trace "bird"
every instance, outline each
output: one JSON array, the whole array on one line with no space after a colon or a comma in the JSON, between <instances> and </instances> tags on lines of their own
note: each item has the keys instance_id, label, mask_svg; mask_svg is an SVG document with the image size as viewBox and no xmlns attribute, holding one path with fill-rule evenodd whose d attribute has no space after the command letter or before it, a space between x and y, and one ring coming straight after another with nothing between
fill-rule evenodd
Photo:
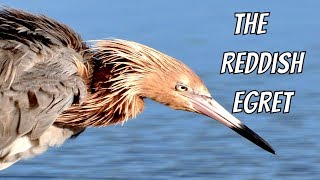
<instances>
[{"instance_id":1,"label":"bird","mask_svg":"<svg viewBox=\"0 0 320 180\"><path fill-rule=\"evenodd\" d=\"M275 154L275 150L262 138L246 126L214 100L204 83L191 69L180 61L155 49L133 41L118 39L106 39L93 41L91 45L83 41L80 35L68 26L46 16L6 7L0 9L0 170L5 169L22 159L27 159L41 154L49 148L61 145L68 139L76 137L90 127L101 127L125 122L135 117L143 111L145 98L156 101L173 109L192 112L204 115L214 119L225 125L266 151Z\"/></svg>"}]
</instances>

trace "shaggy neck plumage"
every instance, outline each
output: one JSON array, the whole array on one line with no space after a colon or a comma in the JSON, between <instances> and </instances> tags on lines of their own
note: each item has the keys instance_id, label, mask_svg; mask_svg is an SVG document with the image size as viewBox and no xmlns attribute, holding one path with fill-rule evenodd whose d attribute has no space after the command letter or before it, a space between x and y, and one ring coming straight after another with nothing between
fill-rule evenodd
<instances>
[{"instance_id":1,"label":"shaggy neck plumage","mask_svg":"<svg viewBox=\"0 0 320 180\"><path fill-rule=\"evenodd\" d=\"M136 91L137 88L133 86L119 86L123 83L123 79L128 79L133 72L129 73L124 70L120 71L121 68L113 68L114 64L105 65L101 63L99 59L95 55L95 62L93 62L93 69L91 82L88 86L89 95L87 99L81 106L75 105L70 108L66 111L58 118L57 123L61 122L65 125L86 127L87 126L105 126L117 123L123 123L129 119L133 118L143 110L144 103L143 100ZM125 73L127 78L122 77Z\"/></svg>"},{"instance_id":2,"label":"shaggy neck plumage","mask_svg":"<svg viewBox=\"0 0 320 180\"><path fill-rule=\"evenodd\" d=\"M94 66L92 72L90 72L92 78L88 90L91 93L85 102L80 106L75 105L70 108L61 115L56 122L74 126L103 126L115 123L123 122L138 115L143 109L144 104L143 99L145 97L161 102L156 96L162 93L160 89L153 86L165 81L175 81L174 79L150 78L151 77L161 77L160 74L167 74L166 77L170 78L170 72L174 72L178 74L188 73L195 76L192 71L180 62L160 52L146 46L133 42L121 40L105 40L103 41L98 41L95 46L91 50L94 54L91 65Z\"/></svg>"},{"instance_id":3,"label":"shaggy neck plumage","mask_svg":"<svg viewBox=\"0 0 320 180\"><path fill-rule=\"evenodd\" d=\"M80 106L75 105L70 108L61 115L55 123L63 123L63 125L86 127L87 126L104 126L116 123L122 123L131 118L133 118L143 110L143 105L144 103L142 98L138 96L133 96L130 98L124 96L125 92L114 93L110 94L108 90L102 89L88 96L88 100Z\"/></svg>"}]
</instances>

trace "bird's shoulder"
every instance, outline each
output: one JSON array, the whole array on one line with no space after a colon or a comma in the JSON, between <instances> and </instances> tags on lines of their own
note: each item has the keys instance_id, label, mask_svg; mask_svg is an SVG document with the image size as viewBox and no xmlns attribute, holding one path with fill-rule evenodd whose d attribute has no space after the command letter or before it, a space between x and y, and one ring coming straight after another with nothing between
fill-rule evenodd
<instances>
[{"instance_id":1,"label":"bird's shoulder","mask_svg":"<svg viewBox=\"0 0 320 180\"><path fill-rule=\"evenodd\" d=\"M66 48L62 48L58 50L45 50L41 53L36 53L30 50L26 45L16 42L0 42L0 150L11 144L17 138L29 133L32 139L37 139L50 127L61 113L72 105L79 103L86 98L87 93L86 80L80 75L86 71L81 59L83 58L72 49Z\"/></svg>"},{"instance_id":2,"label":"bird's shoulder","mask_svg":"<svg viewBox=\"0 0 320 180\"><path fill-rule=\"evenodd\" d=\"M0 87L7 86L19 80L20 77L43 76L43 72L47 76L57 79L76 74L80 74L84 79L86 74L86 67L84 64L91 59L90 54L86 45L82 40L80 36L69 27L48 17L41 15L36 15L19 10L8 8L0 8Z\"/></svg>"},{"instance_id":3,"label":"bird's shoulder","mask_svg":"<svg viewBox=\"0 0 320 180\"><path fill-rule=\"evenodd\" d=\"M42 16L37 16L11 9L0 11L0 149L9 145L17 138L26 134L30 134L31 139L37 139L45 130L49 128L61 113L75 103L79 103L85 99L87 94L86 82L88 75L83 52L84 48L81 41L75 33L69 28L52 20Z\"/></svg>"}]
</instances>

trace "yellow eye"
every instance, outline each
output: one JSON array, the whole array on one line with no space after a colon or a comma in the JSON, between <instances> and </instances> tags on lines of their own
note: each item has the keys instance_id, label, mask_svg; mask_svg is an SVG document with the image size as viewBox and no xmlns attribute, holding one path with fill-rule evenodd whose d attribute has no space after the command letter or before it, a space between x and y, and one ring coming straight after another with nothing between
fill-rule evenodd
<instances>
[{"instance_id":1,"label":"yellow eye","mask_svg":"<svg viewBox=\"0 0 320 180\"><path fill-rule=\"evenodd\" d=\"M188 91L188 87L185 85L181 84L177 84L175 87L176 90L179 91Z\"/></svg>"}]
</instances>

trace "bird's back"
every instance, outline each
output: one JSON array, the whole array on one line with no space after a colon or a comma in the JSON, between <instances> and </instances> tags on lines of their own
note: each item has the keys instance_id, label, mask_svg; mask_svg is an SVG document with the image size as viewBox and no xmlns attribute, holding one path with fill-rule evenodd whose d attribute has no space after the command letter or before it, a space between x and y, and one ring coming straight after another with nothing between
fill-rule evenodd
<instances>
[{"instance_id":1,"label":"bird's back","mask_svg":"<svg viewBox=\"0 0 320 180\"><path fill-rule=\"evenodd\" d=\"M0 12L0 170L5 168L22 158L38 154L46 150L48 146L52 146L63 143L65 139L82 130L82 128L67 128L54 126L53 123L59 115L73 104L78 103L86 98L86 68L84 65L84 54L86 47L79 36L70 28L47 17L34 15L22 11L11 9L2 9Z\"/></svg>"},{"instance_id":2,"label":"bird's back","mask_svg":"<svg viewBox=\"0 0 320 180\"><path fill-rule=\"evenodd\" d=\"M0 40L6 40L17 41L29 46L31 50L41 49L41 46L46 45L44 46L68 47L75 50L75 51L80 52L86 49L86 45L82 41L81 37L70 28L69 27L50 18L42 15L35 15L19 10L6 8L4 9L0 9Z\"/></svg>"}]
</instances>

